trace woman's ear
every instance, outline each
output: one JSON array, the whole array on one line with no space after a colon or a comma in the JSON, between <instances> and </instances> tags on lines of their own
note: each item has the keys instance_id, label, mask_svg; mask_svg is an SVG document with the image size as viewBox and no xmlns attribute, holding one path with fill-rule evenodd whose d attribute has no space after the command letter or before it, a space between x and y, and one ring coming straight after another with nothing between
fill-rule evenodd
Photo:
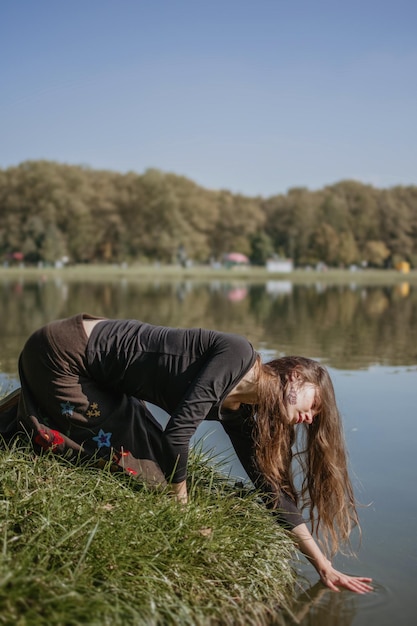
<instances>
[{"instance_id":1,"label":"woman's ear","mask_svg":"<svg viewBox=\"0 0 417 626\"><path fill-rule=\"evenodd\" d=\"M296 370L292 370L287 376L288 380L291 382L297 382L300 380L300 376L299 374Z\"/></svg>"}]
</instances>

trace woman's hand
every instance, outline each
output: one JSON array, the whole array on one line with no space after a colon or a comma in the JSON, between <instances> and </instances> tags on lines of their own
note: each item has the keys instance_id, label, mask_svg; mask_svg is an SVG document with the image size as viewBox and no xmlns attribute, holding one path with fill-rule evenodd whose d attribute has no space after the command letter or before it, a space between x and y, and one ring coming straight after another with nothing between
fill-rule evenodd
<instances>
[{"instance_id":1,"label":"woman's hand","mask_svg":"<svg viewBox=\"0 0 417 626\"><path fill-rule=\"evenodd\" d=\"M323 569L318 571L321 581L330 589L337 592L340 591L340 586L354 592L361 594L367 593L374 590L370 584L373 580L371 578L351 576L344 574L333 568L331 564L330 564Z\"/></svg>"},{"instance_id":2,"label":"woman's hand","mask_svg":"<svg viewBox=\"0 0 417 626\"><path fill-rule=\"evenodd\" d=\"M340 586L354 592L362 594L369 592L373 590L372 586L369 583L373 580L369 578L349 576L334 569L331 563L321 551L305 524L300 524L292 530L297 545L315 568L319 575L321 580L327 587L333 591L340 591Z\"/></svg>"}]
</instances>

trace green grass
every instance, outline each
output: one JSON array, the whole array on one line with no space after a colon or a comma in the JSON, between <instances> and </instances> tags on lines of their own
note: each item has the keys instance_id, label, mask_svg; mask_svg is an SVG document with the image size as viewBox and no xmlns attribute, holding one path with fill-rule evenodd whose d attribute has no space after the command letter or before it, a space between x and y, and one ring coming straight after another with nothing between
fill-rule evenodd
<instances>
[{"instance_id":1,"label":"green grass","mask_svg":"<svg viewBox=\"0 0 417 626\"><path fill-rule=\"evenodd\" d=\"M0 624L23 626L134 625L152 625L267 624L293 597L295 574L291 561L294 554L292 540L274 522L253 493L239 494L213 463L195 451L191 457L189 477L190 504L184 509L165 493L140 487L126 477L90 467L73 465L50 454L36 457L26 443L0 449Z\"/></svg>"},{"instance_id":2,"label":"green grass","mask_svg":"<svg viewBox=\"0 0 417 626\"><path fill-rule=\"evenodd\" d=\"M321 282L340 284L354 283L367 285L380 284L387 285L405 282L417 283L417 270L414 269L407 274L394 270L365 269L353 272L345 269L330 269L326 271L321 271L297 269L289 273L271 273L264 268L255 266L230 269L223 268L214 269L209 266L199 266L184 268L174 265L132 265L124 267L117 265L92 265L88 264L65 267L61 269L29 267L22 268L16 267L0 268L0 277L9 278L45 279L58 276L67 280L86 281L109 281L123 279L134 281L173 280L193 280L202 282L212 280L256 282L263 282L267 280L286 280L294 283L305 284Z\"/></svg>"}]
</instances>

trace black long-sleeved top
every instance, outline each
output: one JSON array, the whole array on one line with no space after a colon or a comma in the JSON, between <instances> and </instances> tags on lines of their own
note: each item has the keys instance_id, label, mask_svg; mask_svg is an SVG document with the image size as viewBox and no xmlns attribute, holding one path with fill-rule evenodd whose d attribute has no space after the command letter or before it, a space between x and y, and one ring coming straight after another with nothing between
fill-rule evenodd
<instances>
[{"instance_id":1,"label":"black long-sleeved top","mask_svg":"<svg viewBox=\"0 0 417 626\"><path fill-rule=\"evenodd\" d=\"M134 320L109 320L101 322L94 328L87 346L88 368L94 380L105 386L152 403L164 409L170 416L164 435L164 446L167 472L173 473L173 480L178 483L185 478L189 442L197 427L210 413L214 417L219 411L221 404L228 394L255 362L256 354L250 343L244 337L203 329L177 329L152 325Z\"/></svg>"},{"instance_id":2,"label":"black long-sleeved top","mask_svg":"<svg viewBox=\"0 0 417 626\"><path fill-rule=\"evenodd\" d=\"M264 482L255 465L251 426L253 418L248 416L246 410L221 414L222 402L253 365L257 356L251 344L241 336L198 328L190 329L180 329L156 326L134 320L104 320L94 327L87 346L87 366L92 378L99 384L152 403L164 409L171 417L162 435L166 476L179 483L186 477L189 442L197 427L205 419L212 419L221 421L246 472L255 485L265 493L268 506L282 510L281 521L292 527L303 521L291 499L284 494L279 494Z\"/></svg>"}]
</instances>

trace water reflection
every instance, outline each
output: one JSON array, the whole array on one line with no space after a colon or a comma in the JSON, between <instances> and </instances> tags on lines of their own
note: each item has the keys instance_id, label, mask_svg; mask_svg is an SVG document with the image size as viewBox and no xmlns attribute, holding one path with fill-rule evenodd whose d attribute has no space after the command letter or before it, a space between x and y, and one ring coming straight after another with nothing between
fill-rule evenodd
<instances>
[{"instance_id":1,"label":"water reflection","mask_svg":"<svg viewBox=\"0 0 417 626\"><path fill-rule=\"evenodd\" d=\"M332 366L343 369L365 368L372 364L408 365L417 362L417 333L415 321L417 317L417 289L407 283L389 287L330 286L319 282L313 285L293 285L287 281L269 281L263 284L246 284L238 281L201 283L191 281L138 283L121 280L110 282L68 282L62 279L43 279L36 282L3 279L0 285L0 309L1 315L0 336L2 348L0 370L15 373L15 360L27 336L36 328L51 320L83 311L110 317L135 317L158 324L176 326L201 326L239 333L247 336L259 350L266 345L269 350L281 353L295 352L322 359Z\"/></svg>"},{"instance_id":2,"label":"water reflection","mask_svg":"<svg viewBox=\"0 0 417 626\"><path fill-rule=\"evenodd\" d=\"M0 284L0 386L16 385L17 357L29 333L49 321L84 311L110 317L134 317L169 326L204 326L247 335L266 360L278 353L298 353L322 359L329 365L344 419L352 468L359 481L355 484L360 502L373 504L360 510L364 540L360 552L362 562L357 573L383 579L390 596L380 587L370 596L357 597L347 593L332 594L319 584L302 593L292 609L293 619L285 615L285 624L363 626L370 624L408 626L415 619L415 582L417 578L414 531L417 521L417 507L415 499L417 423L415 418L417 345L417 287L406 283L394 286L359 287L354 284L340 286L323 284L297 285L284 281L270 281L264 284L247 284L240 281L200 283L191 281L142 283L123 280L111 282L71 282L64 280L17 281L4 279ZM211 435L206 446L230 459L230 443L221 439L210 422L199 426L200 436ZM230 471L233 476L242 476L238 462L230 461ZM369 367L375 364L391 367ZM342 571L351 569L340 565Z\"/></svg>"},{"instance_id":3,"label":"water reflection","mask_svg":"<svg viewBox=\"0 0 417 626\"><path fill-rule=\"evenodd\" d=\"M315 583L299 593L288 608L276 616L270 626L292 626L296 624L300 626L344 626L350 626L359 622L364 624L375 623L369 620L371 615L385 606L389 599L387 590L382 586L374 581L373 585L374 589L373 593L360 596L351 593L345 590L335 593L328 589L320 582Z\"/></svg>"},{"instance_id":4,"label":"water reflection","mask_svg":"<svg viewBox=\"0 0 417 626\"><path fill-rule=\"evenodd\" d=\"M321 626L349 626L352 624L357 611L355 604L355 597L348 592L344 592L336 593L332 592L319 581L313 586L302 592L284 614L276 622L277 626L280 624L287 626L294 624L305 626L316 626L318 623Z\"/></svg>"}]
</instances>

